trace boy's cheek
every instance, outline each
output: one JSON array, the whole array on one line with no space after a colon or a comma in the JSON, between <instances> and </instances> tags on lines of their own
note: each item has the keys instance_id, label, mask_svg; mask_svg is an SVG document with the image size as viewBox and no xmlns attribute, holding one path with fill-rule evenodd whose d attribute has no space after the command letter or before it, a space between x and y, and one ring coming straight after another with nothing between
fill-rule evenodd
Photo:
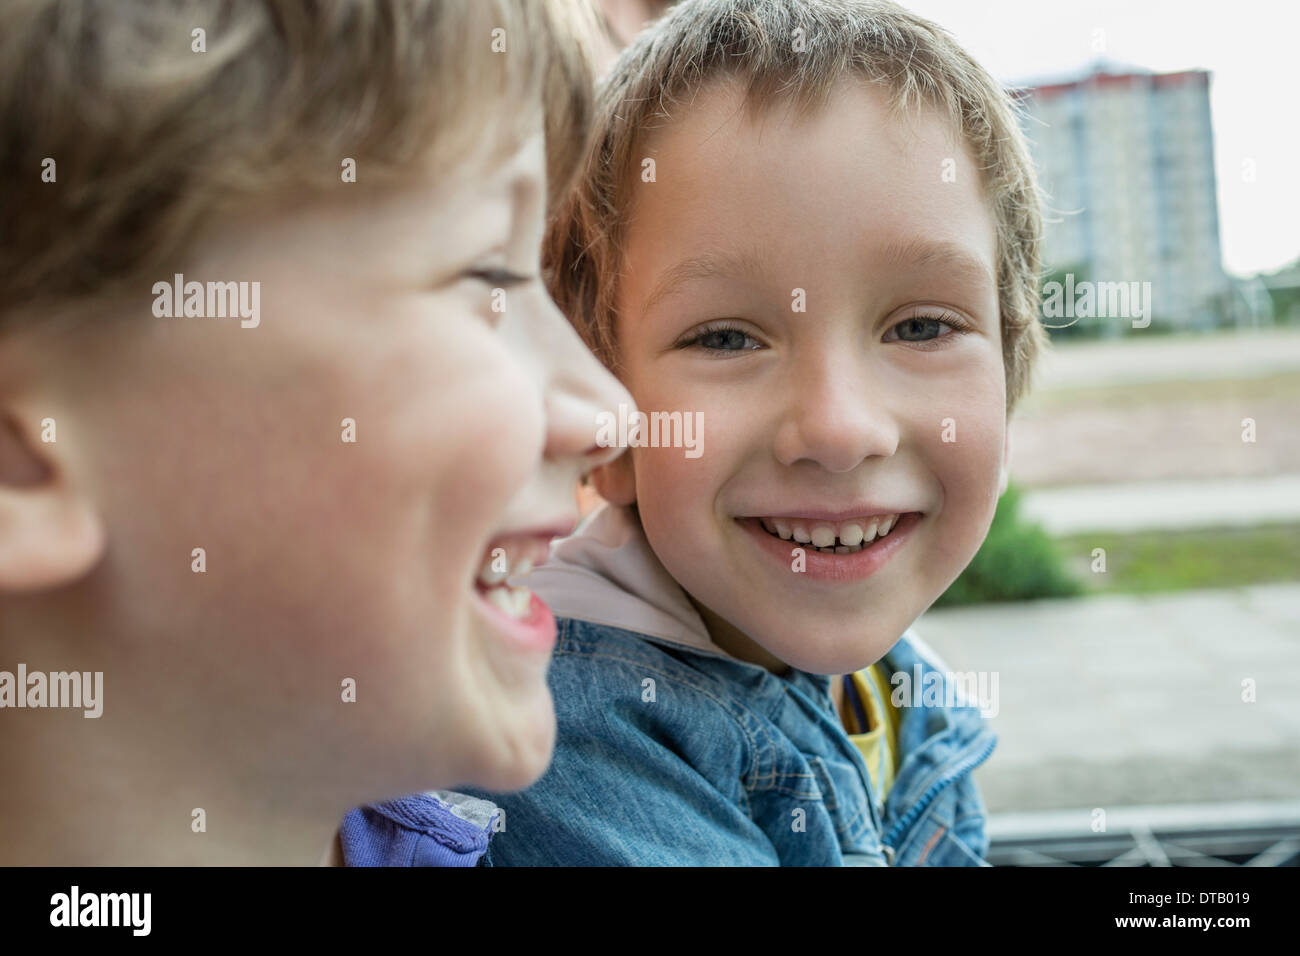
<instances>
[{"instance_id":1,"label":"boy's cheek","mask_svg":"<svg viewBox=\"0 0 1300 956\"><path fill-rule=\"evenodd\" d=\"M706 444L706 453L697 460L686 459L681 448L643 448L634 450L637 477L638 513L651 546L672 575L690 592L716 577L723 557L719 552L719 522L729 520L716 512L719 490L727 477L719 471L723 458L722 449L709 449Z\"/></svg>"},{"instance_id":2,"label":"boy's cheek","mask_svg":"<svg viewBox=\"0 0 1300 956\"><path fill-rule=\"evenodd\" d=\"M199 363L192 375L176 374L169 383L121 388L78 424L90 443L116 567L159 598L171 591L187 607L199 581L220 578L244 594L244 607L293 605L296 595L319 588L318 605L330 604L329 594L352 593L348 582L426 577L426 588L460 586L478 559L474 546L486 543L502 506L528 477L540 452L542 424L535 394L508 359L474 342L439 342L407 337L405 350L363 363L364 350L303 361L303 354L258 357L275 368L298 365L285 389L258 389L256 372ZM351 595L359 604L383 603L388 585Z\"/></svg>"},{"instance_id":3,"label":"boy's cheek","mask_svg":"<svg viewBox=\"0 0 1300 956\"><path fill-rule=\"evenodd\" d=\"M933 522L930 543L935 550L925 564L936 577L931 598L937 598L969 563L986 538L997 505L1004 435L1002 422L968 415L948 416L956 422L955 436L948 425L940 425L926 443L923 453L940 494L936 502L940 509Z\"/></svg>"}]
</instances>

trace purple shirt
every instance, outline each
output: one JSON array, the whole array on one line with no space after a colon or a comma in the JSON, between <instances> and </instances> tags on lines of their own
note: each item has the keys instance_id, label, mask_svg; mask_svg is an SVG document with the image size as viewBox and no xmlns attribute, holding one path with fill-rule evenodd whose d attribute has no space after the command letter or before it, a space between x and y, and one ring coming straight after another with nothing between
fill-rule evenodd
<instances>
[{"instance_id":1,"label":"purple shirt","mask_svg":"<svg viewBox=\"0 0 1300 956\"><path fill-rule=\"evenodd\" d=\"M487 850L489 840L500 814L498 807L490 801L450 791L437 791L412 795L384 803L372 804L348 811L339 832L345 866L380 866L421 867L476 866Z\"/></svg>"}]
</instances>

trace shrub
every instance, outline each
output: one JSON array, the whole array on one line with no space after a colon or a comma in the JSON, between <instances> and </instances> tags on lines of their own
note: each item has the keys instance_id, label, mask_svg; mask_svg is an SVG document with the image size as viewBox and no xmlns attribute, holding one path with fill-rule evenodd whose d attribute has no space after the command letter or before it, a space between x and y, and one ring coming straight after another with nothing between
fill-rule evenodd
<instances>
[{"instance_id":1,"label":"shrub","mask_svg":"<svg viewBox=\"0 0 1300 956\"><path fill-rule=\"evenodd\" d=\"M1020 516L1021 489L1010 483L999 502L987 537L970 564L935 603L936 607L987 602L1025 600L1040 598L1074 596L1082 593L1083 588L1068 572L1057 546L1040 525L1026 520Z\"/></svg>"}]
</instances>

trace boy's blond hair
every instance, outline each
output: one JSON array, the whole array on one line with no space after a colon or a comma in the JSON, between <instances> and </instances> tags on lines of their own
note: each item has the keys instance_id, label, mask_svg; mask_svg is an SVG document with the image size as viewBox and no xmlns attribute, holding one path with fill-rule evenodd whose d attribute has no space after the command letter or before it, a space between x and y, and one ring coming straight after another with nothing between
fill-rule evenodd
<instances>
[{"instance_id":1,"label":"boy's blond hair","mask_svg":"<svg viewBox=\"0 0 1300 956\"><path fill-rule=\"evenodd\" d=\"M710 82L729 76L745 84L748 108L755 110L787 95L805 110L823 102L841 79L855 75L885 86L896 116L925 105L939 110L964 137L983 176L997 231L997 275L1008 415L1029 387L1034 360L1046 346L1047 335L1038 319L1041 228L1040 195L1012 97L940 27L886 0L685 0L625 50L606 77L597 99L594 137L575 189L560 206L548 237L544 256L553 295L592 348L611 369L618 370L615 336L617 281L622 269L622 241L642 130L672 119L669 112Z\"/></svg>"},{"instance_id":2,"label":"boy's blond hair","mask_svg":"<svg viewBox=\"0 0 1300 956\"><path fill-rule=\"evenodd\" d=\"M523 107L540 96L544 105L551 198L562 193L582 151L591 113L594 11L576 0L218 0L119 3L90 0L6 0L0 9L0 191L0 325L22 306L104 296L143 275L163 275L206 220L229 202L305 189L340 188L344 159L356 160L358 183L375 182L430 157L447 169L499 124L516 145L536 112Z\"/></svg>"}]
</instances>

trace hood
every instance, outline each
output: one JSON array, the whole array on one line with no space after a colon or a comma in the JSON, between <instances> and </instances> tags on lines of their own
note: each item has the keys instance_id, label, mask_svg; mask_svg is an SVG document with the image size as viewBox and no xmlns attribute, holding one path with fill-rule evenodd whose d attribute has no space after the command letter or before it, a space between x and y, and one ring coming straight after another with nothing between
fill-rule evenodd
<instances>
[{"instance_id":1,"label":"hood","mask_svg":"<svg viewBox=\"0 0 1300 956\"><path fill-rule=\"evenodd\" d=\"M711 640L702 619L681 588L653 554L633 508L605 504L582 521L571 537L553 543L547 562L531 572L525 583L551 607L557 618L570 618L644 634L718 656L731 657Z\"/></svg>"}]
</instances>

